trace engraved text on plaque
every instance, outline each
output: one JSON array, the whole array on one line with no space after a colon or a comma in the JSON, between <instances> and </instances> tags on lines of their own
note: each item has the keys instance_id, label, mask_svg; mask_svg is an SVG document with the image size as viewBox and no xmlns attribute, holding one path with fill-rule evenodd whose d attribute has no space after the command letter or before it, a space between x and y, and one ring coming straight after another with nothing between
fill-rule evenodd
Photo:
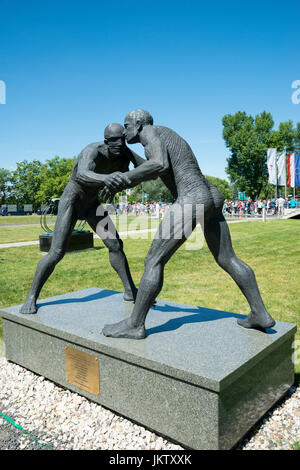
<instances>
[{"instance_id":1,"label":"engraved text on plaque","mask_svg":"<svg viewBox=\"0 0 300 470\"><path fill-rule=\"evenodd\" d=\"M65 346L65 358L66 378L67 382L74 385L95 395L100 395L99 362L97 357L89 354L77 349L67 346Z\"/></svg>"}]
</instances>

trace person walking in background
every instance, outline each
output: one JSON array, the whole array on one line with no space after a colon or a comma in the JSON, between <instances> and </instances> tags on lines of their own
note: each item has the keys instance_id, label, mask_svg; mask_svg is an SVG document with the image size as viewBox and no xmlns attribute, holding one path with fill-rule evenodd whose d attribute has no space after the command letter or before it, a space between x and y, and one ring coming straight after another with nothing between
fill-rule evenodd
<instances>
[{"instance_id":1,"label":"person walking in background","mask_svg":"<svg viewBox=\"0 0 300 470\"><path fill-rule=\"evenodd\" d=\"M261 215L262 211L263 205L261 200L259 200L257 205L257 209L258 215Z\"/></svg>"},{"instance_id":2,"label":"person walking in background","mask_svg":"<svg viewBox=\"0 0 300 470\"><path fill-rule=\"evenodd\" d=\"M279 216L283 216L284 214L284 208L285 200L282 196L281 194L278 200L278 214Z\"/></svg>"}]
</instances>

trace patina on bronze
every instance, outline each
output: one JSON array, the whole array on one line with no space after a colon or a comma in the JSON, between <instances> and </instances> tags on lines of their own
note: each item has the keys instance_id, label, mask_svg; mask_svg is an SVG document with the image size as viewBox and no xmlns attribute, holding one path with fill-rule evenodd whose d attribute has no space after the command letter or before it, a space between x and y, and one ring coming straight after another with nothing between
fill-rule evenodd
<instances>
[{"instance_id":1,"label":"patina on bronze","mask_svg":"<svg viewBox=\"0 0 300 470\"><path fill-rule=\"evenodd\" d=\"M65 346L65 361L66 381L71 384L84 390L94 395L100 395L99 359L95 356L91 355L85 352L69 346Z\"/></svg>"}]
</instances>

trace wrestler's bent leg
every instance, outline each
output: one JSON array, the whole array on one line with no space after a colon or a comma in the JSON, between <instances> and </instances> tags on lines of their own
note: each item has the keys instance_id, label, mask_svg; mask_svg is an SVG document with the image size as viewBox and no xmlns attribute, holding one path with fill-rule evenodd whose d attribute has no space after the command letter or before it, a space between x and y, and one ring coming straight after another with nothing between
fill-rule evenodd
<instances>
[{"instance_id":1,"label":"wrestler's bent leg","mask_svg":"<svg viewBox=\"0 0 300 470\"><path fill-rule=\"evenodd\" d=\"M102 206L94 206L89 212L87 220L93 231L95 231L109 250L109 257L111 265L118 274L124 286L124 300L129 301L134 301L137 294L137 289L133 281L126 256L123 250L123 243L111 219Z\"/></svg>"},{"instance_id":2,"label":"wrestler's bent leg","mask_svg":"<svg viewBox=\"0 0 300 470\"><path fill-rule=\"evenodd\" d=\"M63 257L65 253L67 243L70 235L76 222L76 218L73 206L67 200L61 199L58 208L58 213L52 240L51 247L48 253L39 261L32 284L30 291L24 304L20 309L20 313L27 314L33 314L37 312L36 301L43 286L53 271L56 265Z\"/></svg>"},{"instance_id":3,"label":"wrestler's bent leg","mask_svg":"<svg viewBox=\"0 0 300 470\"><path fill-rule=\"evenodd\" d=\"M230 275L239 287L249 303L251 310L249 316L245 319L238 320L238 324L244 327L262 329L269 328L275 325L275 321L266 310L259 291L254 273L250 266L249 266L237 257L233 249L229 229L227 223L222 213L205 222L204 229L204 234L209 248L218 264Z\"/></svg>"},{"instance_id":4,"label":"wrestler's bent leg","mask_svg":"<svg viewBox=\"0 0 300 470\"><path fill-rule=\"evenodd\" d=\"M105 325L102 333L106 336L138 339L142 339L146 337L145 327L145 320L149 310L152 305L154 300L161 290L163 283L164 266L173 254L186 240L186 233L184 230L183 207L180 203L174 203L171 207L161 223L145 259L145 269L140 283L134 308L131 317L128 318L118 323L110 325ZM196 224L194 220L192 230Z\"/></svg>"}]
</instances>

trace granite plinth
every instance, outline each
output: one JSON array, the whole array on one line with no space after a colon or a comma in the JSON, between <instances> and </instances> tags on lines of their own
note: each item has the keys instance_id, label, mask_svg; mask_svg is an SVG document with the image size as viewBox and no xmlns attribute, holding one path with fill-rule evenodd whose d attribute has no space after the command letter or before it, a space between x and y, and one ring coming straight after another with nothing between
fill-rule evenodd
<instances>
[{"instance_id":1,"label":"granite plinth","mask_svg":"<svg viewBox=\"0 0 300 470\"><path fill-rule=\"evenodd\" d=\"M115 291L92 288L38 301L38 313L34 315L23 315L19 313L19 305L0 311L3 318L5 349L7 359L33 371L110 409L188 448L197 449L231 449L267 411L283 396L294 381L294 366L292 360L292 347L296 325L279 321L267 333L241 328L236 322L242 315L160 300L151 310L147 318L147 338L143 340L113 339L101 335L104 324L120 321L130 312L123 301L123 294ZM100 393L95 395L66 381L65 350L67 346L94 356L99 362Z\"/></svg>"},{"instance_id":2,"label":"granite plinth","mask_svg":"<svg viewBox=\"0 0 300 470\"><path fill-rule=\"evenodd\" d=\"M77 230L72 232L71 236L69 238L66 248L67 252L86 249L93 248L94 244L94 240L93 233L89 231L81 231ZM44 233L39 236L39 244L41 252L48 252L50 249L52 243L53 233Z\"/></svg>"}]
</instances>

